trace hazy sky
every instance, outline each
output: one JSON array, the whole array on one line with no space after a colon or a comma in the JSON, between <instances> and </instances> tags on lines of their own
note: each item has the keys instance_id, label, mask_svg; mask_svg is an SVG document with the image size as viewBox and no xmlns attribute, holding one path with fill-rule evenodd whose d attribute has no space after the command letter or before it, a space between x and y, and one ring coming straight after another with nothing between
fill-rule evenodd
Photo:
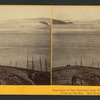
<instances>
[{"instance_id":1,"label":"hazy sky","mask_svg":"<svg viewBox=\"0 0 100 100\"><path fill-rule=\"evenodd\" d=\"M51 15L51 7L43 6L45 7L41 6L0 6L0 21L3 20L16 19L29 18L44 17L49 17L50 19Z\"/></svg>"},{"instance_id":2,"label":"hazy sky","mask_svg":"<svg viewBox=\"0 0 100 100\"><path fill-rule=\"evenodd\" d=\"M89 7L84 6L80 7L77 7L73 6L75 7L71 6L62 6L64 7L60 6L56 6L54 7L53 8L53 17L58 19L67 20L100 20L100 7L90 7L88 6Z\"/></svg>"}]
</instances>

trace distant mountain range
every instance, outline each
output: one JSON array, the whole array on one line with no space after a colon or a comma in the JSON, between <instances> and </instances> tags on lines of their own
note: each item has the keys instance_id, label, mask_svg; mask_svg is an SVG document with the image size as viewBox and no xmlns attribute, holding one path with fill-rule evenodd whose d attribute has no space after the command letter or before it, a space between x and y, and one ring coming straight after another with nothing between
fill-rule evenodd
<instances>
[{"instance_id":1,"label":"distant mountain range","mask_svg":"<svg viewBox=\"0 0 100 100\"><path fill-rule=\"evenodd\" d=\"M35 20L41 20L40 23L48 25L49 24L51 24L51 19L49 18L38 18ZM53 19L53 24L73 24L73 22L69 21L68 22L56 19Z\"/></svg>"},{"instance_id":2,"label":"distant mountain range","mask_svg":"<svg viewBox=\"0 0 100 100\"><path fill-rule=\"evenodd\" d=\"M26 27L33 27L31 26L36 25L43 26L41 24L45 25L46 26L50 26L51 24L51 19L49 18L30 18L26 19L16 19L5 21L0 21L0 28L7 28L5 27L9 28L18 27L22 27L23 29L24 25ZM69 20L69 22L56 19L53 19L53 24L73 24L73 22L70 22Z\"/></svg>"},{"instance_id":3,"label":"distant mountain range","mask_svg":"<svg viewBox=\"0 0 100 100\"><path fill-rule=\"evenodd\" d=\"M53 19L53 24L73 24L73 22L66 22L61 20Z\"/></svg>"}]
</instances>

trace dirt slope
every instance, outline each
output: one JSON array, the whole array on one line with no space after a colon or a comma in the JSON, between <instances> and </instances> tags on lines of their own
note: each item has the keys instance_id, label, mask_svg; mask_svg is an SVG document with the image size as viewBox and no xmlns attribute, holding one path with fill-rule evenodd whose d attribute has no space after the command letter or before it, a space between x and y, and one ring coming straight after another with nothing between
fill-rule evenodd
<instances>
[{"instance_id":1,"label":"dirt slope","mask_svg":"<svg viewBox=\"0 0 100 100\"><path fill-rule=\"evenodd\" d=\"M65 66L63 67L54 68L53 70L53 74L52 72L53 76L53 84L56 85L73 85L71 84L76 85L84 85L89 86L93 85L91 86L96 86L100 85L100 70L99 68L95 68L82 66ZM74 82L73 84L73 79L72 79L74 76Z\"/></svg>"},{"instance_id":2,"label":"dirt slope","mask_svg":"<svg viewBox=\"0 0 100 100\"><path fill-rule=\"evenodd\" d=\"M50 82L50 77L46 74L42 72L30 70L26 69L13 67L5 66L0 66L0 84L3 85L46 85L44 84L48 85Z\"/></svg>"}]
</instances>

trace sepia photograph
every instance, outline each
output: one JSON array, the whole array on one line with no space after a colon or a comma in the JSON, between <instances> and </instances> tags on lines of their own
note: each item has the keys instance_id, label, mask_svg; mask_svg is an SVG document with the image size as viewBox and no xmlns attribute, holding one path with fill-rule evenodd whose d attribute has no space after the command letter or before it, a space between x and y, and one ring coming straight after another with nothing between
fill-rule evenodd
<instances>
[{"instance_id":1,"label":"sepia photograph","mask_svg":"<svg viewBox=\"0 0 100 100\"><path fill-rule=\"evenodd\" d=\"M47 6L43 7L44 6L0 6L0 14L1 12L0 19L0 85L50 85L50 80L51 60L51 7Z\"/></svg>"},{"instance_id":2,"label":"sepia photograph","mask_svg":"<svg viewBox=\"0 0 100 100\"><path fill-rule=\"evenodd\" d=\"M52 79L53 85L66 85L91 86L100 86L100 7L82 6L57 6L53 7L53 60Z\"/></svg>"}]
</instances>

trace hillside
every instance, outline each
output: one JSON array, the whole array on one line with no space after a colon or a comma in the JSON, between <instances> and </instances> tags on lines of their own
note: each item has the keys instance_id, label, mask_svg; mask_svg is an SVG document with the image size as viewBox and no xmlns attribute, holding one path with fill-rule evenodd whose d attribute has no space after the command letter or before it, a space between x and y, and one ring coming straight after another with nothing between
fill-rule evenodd
<instances>
[{"instance_id":1,"label":"hillside","mask_svg":"<svg viewBox=\"0 0 100 100\"><path fill-rule=\"evenodd\" d=\"M73 22L66 22L61 20L53 19L53 24L73 24Z\"/></svg>"},{"instance_id":2,"label":"hillside","mask_svg":"<svg viewBox=\"0 0 100 100\"><path fill-rule=\"evenodd\" d=\"M56 19L53 19L53 24L73 24L73 22L69 21L65 21ZM46 22L41 24L43 24L48 23L50 26L51 22L51 19L49 18L37 18L34 20L39 20L41 22Z\"/></svg>"},{"instance_id":3,"label":"hillside","mask_svg":"<svg viewBox=\"0 0 100 100\"><path fill-rule=\"evenodd\" d=\"M42 72L36 71L26 69L13 67L5 66L0 66L0 84L3 85L49 85L50 84L50 80L49 73L45 72L46 73Z\"/></svg>"},{"instance_id":4,"label":"hillside","mask_svg":"<svg viewBox=\"0 0 100 100\"><path fill-rule=\"evenodd\" d=\"M49 24L47 25L51 25L51 19L49 18L28 18L26 19L16 19L5 21L0 21L0 24L5 25L8 23L12 23L14 25L15 24L19 25L17 24L21 25L19 24L29 24L27 23L33 24L31 23L36 24L36 23L40 24L38 23L45 24L40 22L44 22ZM73 22L69 21L64 21L56 19L53 19L53 24L73 24Z\"/></svg>"},{"instance_id":5,"label":"hillside","mask_svg":"<svg viewBox=\"0 0 100 100\"><path fill-rule=\"evenodd\" d=\"M100 86L100 70L99 68L95 68L82 66L65 66L61 67L55 68L53 70L52 76L53 74L53 85L73 85L71 84L75 85L79 85L92 86ZM74 76L74 82L77 81L75 82L77 83L73 84L72 80Z\"/></svg>"}]
</instances>

